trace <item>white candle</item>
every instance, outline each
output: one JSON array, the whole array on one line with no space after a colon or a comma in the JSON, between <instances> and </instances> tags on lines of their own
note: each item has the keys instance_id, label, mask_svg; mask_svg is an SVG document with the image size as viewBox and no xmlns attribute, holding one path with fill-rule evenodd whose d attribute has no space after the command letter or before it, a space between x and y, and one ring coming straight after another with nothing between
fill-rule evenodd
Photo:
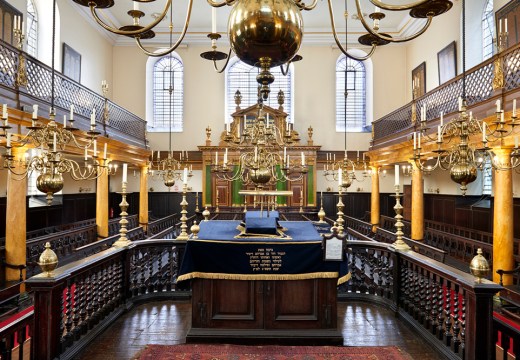
<instances>
[{"instance_id":1,"label":"white candle","mask_svg":"<svg viewBox=\"0 0 520 360\"><path fill-rule=\"evenodd\" d=\"M127 163L125 163L124 162L123 167L122 182L125 183L127 182Z\"/></svg>"},{"instance_id":2,"label":"white candle","mask_svg":"<svg viewBox=\"0 0 520 360\"><path fill-rule=\"evenodd\" d=\"M418 132L418 147L420 150L421 146L421 132Z\"/></svg>"},{"instance_id":3,"label":"white candle","mask_svg":"<svg viewBox=\"0 0 520 360\"><path fill-rule=\"evenodd\" d=\"M7 133L6 138L6 143L7 141L6 146L9 148L11 145L11 133Z\"/></svg>"},{"instance_id":4,"label":"white candle","mask_svg":"<svg viewBox=\"0 0 520 360\"><path fill-rule=\"evenodd\" d=\"M487 142L486 135L486 124L487 123L483 122L482 131L482 136L483 134L482 140L483 142Z\"/></svg>"},{"instance_id":5,"label":"white candle","mask_svg":"<svg viewBox=\"0 0 520 360\"><path fill-rule=\"evenodd\" d=\"M74 106L75 105L71 104L70 109L70 118L71 122L73 120L74 110Z\"/></svg>"},{"instance_id":6,"label":"white candle","mask_svg":"<svg viewBox=\"0 0 520 360\"><path fill-rule=\"evenodd\" d=\"M97 157L97 140L94 140L93 143L93 156L96 157Z\"/></svg>"},{"instance_id":7,"label":"white candle","mask_svg":"<svg viewBox=\"0 0 520 360\"><path fill-rule=\"evenodd\" d=\"M283 162L285 165L286 161L286 155L287 157L286 151L286 147L284 147L283 152Z\"/></svg>"},{"instance_id":8,"label":"white candle","mask_svg":"<svg viewBox=\"0 0 520 360\"><path fill-rule=\"evenodd\" d=\"M56 134L54 131L53 136L53 152L56 152L56 144L57 146L56 141L57 143L56 138Z\"/></svg>"},{"instance_id":9,"label":"white candle","mask_svg":"<svg viewBox=\"0 0 520 360\"><path fill-rule=\"evenodd\" d=\"M519 144L519 140L518 136L515 136L514 140L515 146L515 148L518 148Z\"/></svg>"},{"instance_id":10,"label":"white candle","mask_svg":"<svg viewBox=\"0 0 520 360\"><path fill-rule=\"evenodd\" d=\"M413 149L416 150L417 148L417 134L415 131L413 134Z\"/></svg>"},{"instance_id":11,"label":"white candle","mask_svg":"<svg viewBox=\"0 0 520 360\"><path fill-rule=\"evenodd\" d=\"M304 166L305 164L305 155L302 151L301 153L301 165Z\"/></svg>"},{"instance_id":12,"label":"white candle","mask_svg":"<svg viewBox=\"0 0 520 360\"><path fill-rule=\"evenodd\" d=\"M257 162L258 152L257 146L256 148L255 146L254 153L254 161Z\"/></svg>"},{"instance_id":13,"label":"white candle","mask_svg":"<svg viewBox=\"0 0 520 360\"><path fill-rule=\"evenodd\" d=\"M7 104L3 104L2 111L2 117L3 119L7 118Z\"/></svg>"},{"instance_id":14,"label":"white candle","mask_svg":"<svg viewBox=\"0 0 520 360\"><path fill-rule=\"evenodd\" d=\"M63 115L63 127L66 127L67 125L67 120L66 115Z\"/></svg>"},{"instance_id":15,"label":"white candle","mask_svg":"<svg viewBox=\"0 0 520 360\"><path fill-rule=\"evenodd\" d=\"M95 118L95 109L93 109L91 115L91 126L95 126L96 121Z\"/></svg>"},{"instance_id":16,"label":"white candle","mask_svg":"<svg viewBox=\"0 0 520 360\"><path fill-rule=\"evenodd\" d=\"M505 22L504 30L507 34L508 30L508 20L506 17Z\"/></svg>"},{"instance_id":17,"label":"white candle","mask_svg":"<svg viewBox=\"0 0 520 360\"><path fill-rule=\"evenodd\" d=\"M84 152L84 160L87 161L88 159L87 147L85 147Z\"/></svg>"},{"instance_id":18,"label":"white candle","mask_svg":"<svg viewBox=\"0 0 520 360\"><path fill-rule=\"evenodd\" d=\"M365 161L365 159L366 153L363 153L363 161Z\"/></svg>"},{"instance_id":19,"label":"white candle","mask_svg":"<svg viewBox=\"0 0 520 360\"><path fill-rule=\"evenodd\" d=\"M184 170L183 179L183 184L187 184L187 180L188 176L187 178L188 172L188 170L185 166Z\"/></svg>"},{"instance_id":20,"label":"white candle","mask_svg":"<svg viewBox=\"0 0 520 360\"><path fill-rule=\"evenodd\" d=\"M440 125L442 128L443 124L443 113L441 110L440 117Z\"/></svg>"},{"instance_id":21,"label":"white candle","mask_svg":"<svg viewBox=\"0 0 520 360\"><path fill-rule=\"evenodd\" d=\"M398 186L400 182L399 175L399 165L395 165L395 185Z\"/></svg>"},{"instance_id":22,"label":"white candle","mask_svg":"<svg viewBox=\"0 0 520 360\"><path fill-rule=\"evenodd\" d=\"M227 163L228 149L228 148L225 149L224 160L224 165L228 164Z\"/></svg>"},{"instance_id":23,"label":"white candle","mask_svg":"<svg viewBox=\"0 0 520 360\"><path fill-rule=\"evenodd\" d=\"M227 122L226 125L226 132L229 133L230 131L230 122Z\"/></svg>"},{"instance_id":24,"label":"white candle","mask_svg":"<svg viewBox=\"0 0 520 360\"><path fill-rule=\"evenodd\" d=\"M441 127L439 124L438 129L438 141L440 144L441 140Z\"/></svg>"},{"instance_id":25,"label":"white candle","mask_svg":"<svg viewBox=\"0 0 520 360\"><path fill-rule=\"evenodd\" d=\"M359 159L359 150L357 150L357 159Z\"/></svg>"},{"instance_id":26,"label":"white candle","mask_svg":"<svg viewBox=\"0 0 520 360\"><path fill-rule=\"evenodd\" d=\"M290 156L288 153L287 158L287 166L290 166Z\"/></svg>"},{"instance_id":27,"label":"white candle","mask_svg":"<svg viewBox=\"0 0 520 360\"><path fill-rule=\"evenodd\" d=\"M216 33L216 8L214 7L212 7L212 33Z\"/></svg>"},{"instance_id":28,"label":"white candle","mask_svg":"<svg viewBox=\"0 0 520 360\"><path fill-rule=\"evenodd\" d=\"M218 165L218 151L216 151L215 154L215 164Z\"/></svg>"},{"instance_id":29,"label":"white candle","mask_svg":"<svg viewBox=\"0 0 520 360\"><path fill-rule=\"evenodd\" d=\"M107 159L107 143L104 143L103 159Z\"/></svg>"},{"instance_id":30,"label":"white candle","mask_svg":"<svg viewBox=\"0 0 520 360\"><path fill-rule=\"evenodd\" d=\"M513 105L512 116L515 117L516 117L516 99L513 100Z\"/></svg>"},{"instance_id":31,"label":"white candle","mask_svg":"<svg viewBox=\"0 0 520 360\"><path fill-rule=\"evenodd\" d=\"M37 116L38 110L38 105L34 104L36 105L33 105L33 110L32 119L37 119L38 115Z\"/></svg>"},{"instance_id":32,"label":"white candle","mask_svg":"<svg viewBox=\"0 0 520 360\"><path fill-rule=\"evenodd\" d=\"M497 113L500 112L500 99L496 100L496 111Z\"/></svg>"},{"instance_id":33,"label":"white candle","mask_svg":"<svg viewBox=\"0 0 520 360\"><path fill-rule=\"evenodd\" d=\"M140 10L139 7L139 3L138 1L134 1L133 4L133 10L139 11Z\"/></svg>"},{"instance_id":34,"label":"white candle","mask_svg":"<svg viewBox=\"0 0 520 360\"><path fill-rule=\"evenodd\" d=\"M503 124L505 121L504 116L504 112L501 112L501 120L500 120ZM471 120L471 115L470 118Z\"/></svg>"},{"instance_id":35,"label":"white candle","mask_svg":"<svg viewBox=\"0 0 520 360\"><path fill-rule=\"evenodd\" d=\"M375 13L380 12L380 8L376 6L375 7L374 13L375 12L377 12Z\"/></svg>"},{"instance_id":36,"label":"white candle","mask_svg":"<svg viewBox=\"0 0 520 360\"><path fill-rule=\"evenodd\" d=\"M157 161L160 161L160 152L158 149L157 154Z\"/></svg>"},{"instance_id":37,"label":"white candle","mask_svg":"<svg viewBox=\"0 0 520 360\"><path fill-rule=\"evenodd\" d=\"M458 98L458 103L459 111L462 111L462 106L463 102L461 97Z\"/></svg>"},{"instance_id":38,"label":"white candle","mask_svg":"<svg viewBox=\"0 0 520 360\"><path fill-rule=\"evenodd\" d=\"M338 183L340 187L342 184L342 168L339 168L338 171Z\"/></svg>"}]
</instances>

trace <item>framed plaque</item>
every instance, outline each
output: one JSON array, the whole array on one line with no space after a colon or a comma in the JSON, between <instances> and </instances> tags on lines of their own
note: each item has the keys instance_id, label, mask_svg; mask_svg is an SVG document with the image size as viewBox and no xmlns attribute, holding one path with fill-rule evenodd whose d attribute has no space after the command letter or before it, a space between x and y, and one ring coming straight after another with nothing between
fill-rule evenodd
<instances>
[{"instance_id":1,"label":"framed plaque","mask_svg":"<svg viewBox=\"0 0 520 360\"><path fill-rule=\"evenodd\" d=\"M336 232L331 233L333 234L322 234L323 240L322 239L323 257L323 261L344 261L345 251L346 235L345 233L341 235Z\"/></svg>"},{"instance_id":2,"label":"framed plaque","mask_svg":"<svg viewBox=\"0 0 520 360\"><path fill-rule=\"evenodd\" d=\"M456 43L454 40L437 54L438 61L438 65L439 85L440 85L451 79L455 77L457 69L456 66Z\"/></svg>"},{"instance_id":3,"label":"framed plaque","mask_svg":"<svg viewBox=\"0 0 520 360\"><path fill-rule=\"evenodd\" d=\"M63 43L63 52L62 57L63 55L62 63L63 71L62 71L64 75L80 83L81 77L81 55L67 44Z\"/></svg>"}]
</instances>

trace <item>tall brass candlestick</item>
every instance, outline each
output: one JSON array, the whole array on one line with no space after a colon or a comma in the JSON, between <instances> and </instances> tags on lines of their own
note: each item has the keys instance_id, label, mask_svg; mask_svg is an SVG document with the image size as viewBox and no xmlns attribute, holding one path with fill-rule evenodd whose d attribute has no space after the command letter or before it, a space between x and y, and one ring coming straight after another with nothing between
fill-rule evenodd
<instances>
[{"instance_id":1,"label":"tall brass candlestick","mask_svg":"<svg viewBox=\"0 0 520 360\"><path fill-rule=\"evenodd\" d=\"M344 230L344 222L343 215L344 215L343 211L344 207L344 203L342 201L342 186L339 186L339 199L337 205L338 211L337 213L338 217L336 221L337 223L338 234L343 234Z\"/></svg>"},{"instance_id":2,"label":"tall brass candlestick","mask_svg":"<svg viewBox=\"0 0 520 360\"><path fill-rule=\"evenodd\" d=\"M129 205L126 199L127 194L126 190L127 182L122 182L122 190L120 193L122 196L122 200L119 205L121 210L120 216L121 214L121 220L119 221L120 227L120 238L112 245L115 247L122 247L127 246L132 242L126 237L127 231L128 233L127 227L128 221L126 217L128 216L127 210Z\"/></svg>"},{"instance_id":3,"label":"tall brass candlestick","mask_svg":"<svg viewBox=\"0 0 520 360\"><path fill-rule=\"evenodd\" d=\"M403 241L403 236L404 234L402 230L404 226L402 221L403 217L402 215L403 207L400 202L401 195L399 191L399 185L395 185L395 189L396 193L393 195L396 199L396 204L394 207L396 214L394 218L396 219L395 225L396 229L396 240L393 244L396 249L407 250L411 248Z\"/></svg>"},{"instance_id":4,"label":"tall brass candlestick","mask_svg":"<svg viewBox=\"0 0 520 360\"><path fill-rule=\"evenodd\" d=\"M177 238L175 239L180 240L188 240L189 238L187 231L187 215L186 217L187 211L187 207L188 203L186 199L187 188L187 184L185 182L183 185L183 196L182 200L180 204L182 208L181 213L181 232Z\"/></svg>"},{"instance_id":5,"label":"tall brass candlestick","mask_svg":"<svg viewBox=\"0 0 520 360\"><path fill-rule=\"evenodd\" d=\"M200 193L196 192L196 205L195 212L199 212L200 210L198 206L199 200L199 194Z\"/></svg>"},{"instance_id":6,"label":"tall brass candlestick","mask_svg":"<svg viewBox=\"0 0 520 360\"><path fill-rule=\"evenodd\" d=\"M320 201L320 209L318 213L319 221L317 222L321 223L325 223L324 217L325 219L326 214L323 208L323 195L321 192Z\"/></svg>"}]
</instances>

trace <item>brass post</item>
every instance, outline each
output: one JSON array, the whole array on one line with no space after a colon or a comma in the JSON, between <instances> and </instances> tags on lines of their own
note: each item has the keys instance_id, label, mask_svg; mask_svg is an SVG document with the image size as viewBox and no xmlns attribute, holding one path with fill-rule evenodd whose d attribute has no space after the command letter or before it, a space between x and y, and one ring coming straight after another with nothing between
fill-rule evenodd
<instances>
[{"instance_id":1,"label":"brass post","mask_svg":"<svg viewBox=\"0 0 520 360\"><path fill-rule=\"evenodd\" d=\"M127 227L128 221L126 218L128 214L127 211L129 205L126 199L127 193L126 189L127 185L127 182L122 182L122 190L120 193L122 196L122 200L119 205L121 209L121 220L119 221L120 227L120 238L111 246L116 247L122 247L127 246L132 242L126 237L127 231L128 233Z\"/></svg>"},{"instance_id":2,"label":"brass post","mask_svg":"<svg viewBox=\"0 0 520 360\"><path fill-rule=\"evenodd\" d=\"M402 215L403 207L400 202L401 195L399 191L399 185L395 185L395 189L396 193L393 195L396 199L396 204L394 207L396 214L395 218L396 220L395 226L397 230L396 231L396 240L393 244L396 249L407 250L411 248L403 241L403 237L404 233L403 233L402 229L404 225L402 221L403 217Z\"/></svg>"},{"instance_id":3,"label":"brass post","mask_svg":"<svg viewBox=\"0 0 520 360\"><path fill-rule=\"evenodd\" d=\"M182 208L181 214L181 231L180 235L175 239L180 240L187 240L190 238L189 237L186 230L187 230L187 215L186 217L187 211L187 207L188 203L186 199L187 188L187 184L185 182L183 185L183 196L182 200L180 204Z\"/></svg>"},{"instance_id":4,"label":"brass post","mask_svg":"<svg viewBox=\"0 0 520 360\"><path fill-rule=\"evenodd\" d=\"M340 234L340 235L344 233L344 222L343 215L344 215L343 211L344 207L344 203L342 201L342 187L340 184L338 195L339 199L337 205L338 211L337 213L338 217L336 221L337 223L338 234Z\"/></svg>"}]
</instances>

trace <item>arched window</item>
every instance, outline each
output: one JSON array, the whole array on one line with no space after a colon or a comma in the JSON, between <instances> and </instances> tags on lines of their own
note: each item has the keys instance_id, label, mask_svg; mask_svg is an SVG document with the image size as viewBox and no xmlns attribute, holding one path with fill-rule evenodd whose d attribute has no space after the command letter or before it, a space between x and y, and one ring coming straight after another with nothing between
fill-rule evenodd
<instances>
[{"instance_id":1,"label":"arched window","mask_svg":"<svg viewBox=\"0 0 520 360\"><path fill-rule=\"evenodd\" d=\"M27 0L27 19L26 23L27 29L26 27L27 39L27 53L37 58L38 29L38 18L36 8L33 0Z\"/></svg>"},{"instance_id":2,"label":"arched window","mask_svg":"<svg viewBox=\"0 0 520 360\"><path fill-rule=\"evenodd\" d=\"M164 132L170 130L174 132L182 132L183 128L183 64L180 58L177 54L172 53L168 55L160 58L153 65L152 92L153 90L153 112L152 121L148 123L148 131L157 132ZM170 99L170 90L172 95Z\"/></svg>"},{"instance_id":3,"label":"arched window","mask_svg":"<svg viewBox=\"0 0 520 360\"><path fill-rule=\"evenodd\" d=\"M242 96L241 108L246 108L258 102L258 85L256 77L259 72L259 68L248 65L241 61L236 57L230 61L230 64L226 70L226 110L225 119L229 119L236 109L234 98L236 91L239 90ZM293 66L291 63L287 76L282 74L280 67L274 67L270 69L275 78L274 82L270 86L271 91L267 100L264 104L276 109L279 107L277 96L281 89L285 96L283 107L285 112L288 114L287 119L290 122L294 122L294 110L292 98L293 88Z\"/></svg>"},{"instance_id":4,"label":"arched window","mask_svg":"<svg viewBox=\"0 0 520 360\"><path fill-rule=\"evenodd\" d=\"M482 22L483 56L483 60L490 58L493 54L493 42L495 29L494 26L493 1L494 0L487 0L485 3L483 12L482 17Z\"/></svg>"},{"instance_id":5,"label":"arched window","mask_svg":"<svg viewBox=\"0 0 520 360\"><path fill-rule=\"evenodd\" d=\"M367 131L366 100L366 94L367 86L365 66L363 62L353 60L343 55L341 55L336 64L336 131L341 132L345 131L356 132L360 132Z\"/></svg>"}]
</instances>

